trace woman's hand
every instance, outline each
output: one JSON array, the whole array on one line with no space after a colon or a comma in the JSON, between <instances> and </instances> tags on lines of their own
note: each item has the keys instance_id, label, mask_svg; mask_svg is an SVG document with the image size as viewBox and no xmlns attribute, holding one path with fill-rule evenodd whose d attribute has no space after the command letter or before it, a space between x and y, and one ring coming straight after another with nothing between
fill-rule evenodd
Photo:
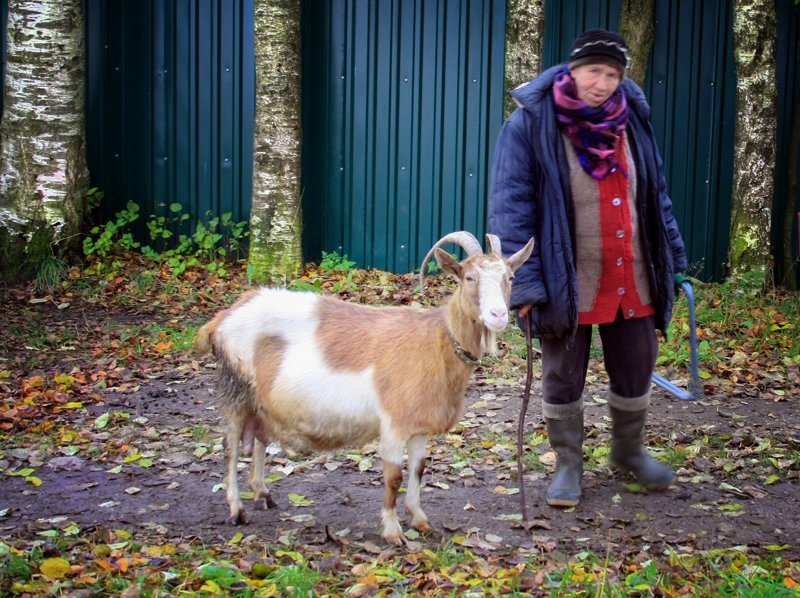
<instances>
[{"instance_id":1,"label":"woman's hand","mask_svg":"<svg viewBox=\"0 0 800 598\"><path fill-rule=\"evenodd\" d=\"M518 312L519 317L524 318L529 312L532 306L533 305L527 304L521 307Z\"/></svg>"}]
</instances>

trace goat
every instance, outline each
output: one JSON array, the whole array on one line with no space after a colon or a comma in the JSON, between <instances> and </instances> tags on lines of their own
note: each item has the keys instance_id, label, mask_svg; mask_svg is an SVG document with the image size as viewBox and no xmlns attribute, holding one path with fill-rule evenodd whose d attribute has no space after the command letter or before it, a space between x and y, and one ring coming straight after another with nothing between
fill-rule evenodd
<instances>
[{"instance_id":1,"label":"goat","mask_svg":"<svg viewBox=\"0 0 800 598\"><path fill-rule=\"evenodd\" d=\"M275 505L264 483L265 447L271 440L301 451L325 451L347 446L362 446L378 438L384 478L383 539L397 545L405 540L395 507L401 482L403 453L407 448L409 477L405 505L413 527L422 532L432 529L420 505L420 486L425 464L427 439L450 429L461 416L467 384L482 355L496 352L495 333L505 328L509 320L508 307L513 272L530 257L533 239L517 253L504 260L497 236L486 235L493 253L485 254L475 237L464 231L446 235L425 255L419 280L432 253L443 270L460 282L445 306L432 308L364 306L310 293L266 288L246 293L235 305L219 313L199 330L194 347L201 352L212 350L218 361L217 395L227 428L225 437L226 485L231 524L245 523L245 516L239 493L237 475L240 439L245 453L254 452L248 479L255 500L264 499L264 509ZM442 244L457 243L468 253L461 263L441 248Z\"/></svg>"}]
</instances>

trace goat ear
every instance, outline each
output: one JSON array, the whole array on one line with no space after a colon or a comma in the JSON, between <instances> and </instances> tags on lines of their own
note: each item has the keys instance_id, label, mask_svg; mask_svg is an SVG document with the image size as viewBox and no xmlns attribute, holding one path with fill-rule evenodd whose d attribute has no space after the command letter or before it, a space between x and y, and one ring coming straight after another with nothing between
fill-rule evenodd
<instances>
[{"instance_id":1,"label":"goat ear","mask_svg":"<svg viewBox=\"0 0 800 598\"><path fill-rule=\"evenodd\" d=\"M534 247L534 238L531 238L525 246L506 260L509 267L511 268L512 272L516 270L529 259Z\"/></svg>"},{"instance_id":2,"label":"goat ear","mask_svg":"<svg viewBox=\"0 0 800 598\"><path fill-rule=\"evenodd\" d=\"M456 278L460 278L462 268L460 263L450 254L440 248L436 248L435 253L436 260L442 269L444 271L455 276Z\"/></svg>"}]
</instances>

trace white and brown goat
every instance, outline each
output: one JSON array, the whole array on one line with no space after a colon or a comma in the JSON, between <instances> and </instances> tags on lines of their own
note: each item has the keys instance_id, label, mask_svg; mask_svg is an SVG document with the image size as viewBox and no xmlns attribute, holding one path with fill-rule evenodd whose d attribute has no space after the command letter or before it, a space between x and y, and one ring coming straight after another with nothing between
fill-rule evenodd
<instances>
[{"instance_id":1,"label":"white and brown goat","mask_svg":"<svg viewBox=\"0 0 800 598\"><path fill-rule=\"evenodd\" d=\"M405 540L396 511L396 499L401 484L404 447L408 452L409 477L405 505L415 530L430 530L427 518L420 505L420 490L428 437L448 431L461 416L468 381L483 354L495 352L495 333L506 327L509 319L508 304L513 273L531 255L533 240L507 260L501 256L499 238L487 234L492 253L486 255L473 235L456 231L439 240L423 260L422 273L432 253L444 271L456 277L460 283L446 305L437 308L375 307L353 304L311 293L266 288L248 293L201 328L194 345L201 351L212 349L218 361L217 395L226 424L226 489L232 523L245 521L236 478L240 439L245 453L254 452L249 481L256 500L263 499L265 508L274 504L264 483L265 445L272 441L302 451L325 451L347 446L360 447L378 438L386 492L382 511L383 539L393 544ZM457 242L468 255L461 263L439 247Z\"/></svg>"}]
</instances>

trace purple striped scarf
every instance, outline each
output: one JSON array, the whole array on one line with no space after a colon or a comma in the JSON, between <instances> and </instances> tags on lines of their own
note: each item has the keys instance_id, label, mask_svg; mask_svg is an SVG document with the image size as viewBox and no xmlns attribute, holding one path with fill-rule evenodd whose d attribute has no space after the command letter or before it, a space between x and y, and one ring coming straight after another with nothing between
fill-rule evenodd
<instances>
[{"instance_id":1,"label":"purple striped scarf","mask_svg":"<svg viewBox=\"0 0 800 598\"><path fill-rule=\"evenodd\" d=\"M627 173L614 156L615 150L626 127L628 118L628 107L625 95L620 88L600 107L591 107L577 97L576 86L566 66L564 71L556 76L553 88L553 94L557 119L560 129L570 140L575 148L581 165L585 171L597 180L602 180L611 172L612 168L619 168L627 178Z\"/></svg>"}]
</instances>

